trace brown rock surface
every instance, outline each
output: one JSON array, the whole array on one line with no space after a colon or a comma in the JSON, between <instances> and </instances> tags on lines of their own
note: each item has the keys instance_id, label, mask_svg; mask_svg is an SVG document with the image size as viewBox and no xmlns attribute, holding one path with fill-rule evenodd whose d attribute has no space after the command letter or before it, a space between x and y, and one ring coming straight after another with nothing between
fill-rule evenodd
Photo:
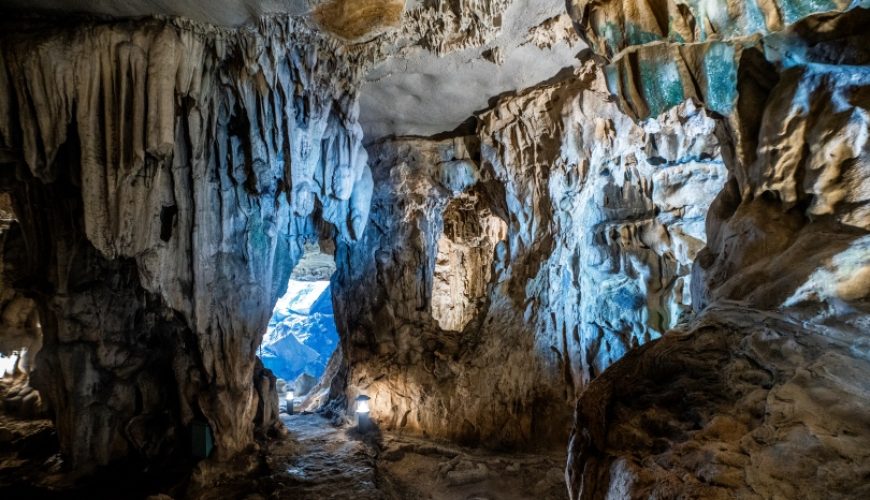
<instances>
[{"instance_id":1,"label":"brown rock surface","mask_svg":"<svg viewBox=\"0 0 870 500\"><path fill-rule=\"evenodd\" d=\"M292 4L298 16L274 16L232 30L181 19L4 21L0 43L0 192L0 222L3 226L2 342L42 330L44 346L30 378L54 418L62 453L80 470L133 456L154 464L167 455L186 453L189 425L205 420L215 434L217 459L197 467L194 482L209 485L233 469L251 473L257 466L253 437L277 430L276 380L254 355L273 307L291 275L333 276L334 307L342 345L300 408L321 407L335 424L346 420L357 395L370 395L371 417L387 433L411 433L384 442L387 456L398 455L433 438L509 449L563 447L575 412L566 479L573 498L779 497L840 498L868 496L867 333L870 329L870 216L868 3L864 1L567 1L501 0L333 1ZM365 448L309 425L323 463L311 485L292 483L293 493L334 491L328 474L372 483L377 463ZM505 464L461 458L456 453L431 484L471 495ZM358 474L343 475L325 448L364 458ZM556 491L546 461L541 485L516 481L523 491ZM386 459L380 463L404 484L412 474ZM149 2L130 2L128 12L155 13ZM418 453L405 464L434 466L432 456ZM388 135L451 130L431 137ZM367 482L360 490L377 497L384 493Z\"/></svg>"},{"instance_id":2,"label":"brown rock surface","mask_svg":"<svg viewBox=\"0 0 870 500\"><path fill-rule=\"evenodd\" d=\"M683 88L688 80L704 82L693 95L723 114L723 153L730 179L711 207L707 219L707 246L698 255L692 275L692 303L698 318L624 358L591 383L578 402L567 473L573 498L794 498L861 498L867 495L868 444L866 332L870 331L870 287L866 278L870 265L867 231L868 128L866 11L860 9L844 14L825 14L794 23L794 27L764 38L719 45L719 61L732 65L730 90L713 84L712 65L690 65L695 53L710 55L714 42L697 45L647 45L622 53L611 68L646 67L653 75L670 65L691 67L674 81ZM639 116L674 103L664 97L651 107L649 81L623 78L619 94L622 104Z\"/></svg>"},{"instance_id":3,"label":"brown rock surface","mask_svg":"<svg viewBox=\"0 0 870 500\"><path fill-rule=\"evenodd\" d=\"M402 429L434 436L491 444L535 446L564 441L570 406L585 384L630 349L659 336L690 311L688 277L695 254L703 247L704 213L725 180L714 121L691 104L639 126L607 99L599 72L590 64L561 81L504 98L481 117L477 135L440 140L406 138L384 141L369 148L375 182L371 228L357 244L339 245L336 261L340 262L335 281L336 319L343 337L348 398L362 392L371 397L372 417L386 429Z\"/></svg>"},{"instance_id":4,"label":"brown rock surface","mask_svg":"<svg viewBox=\"0 0 870 500\"><path fill-rule=\"evenodd\" d=\"M736 302L708 307L701 319L629 354L594 381L577 404L577 428L569 453L569 483L575 498L862 498L870 494L866 478L870 470L870 423L866 409L870 403L866 374L870 367L866 356L855 356L855 348L845 341L853 332L805 324L780 313L751 310Z\"/></svg>"},{"instance_id":5,"label":"brown rock surface","mask_svg":"<svg viewBox=\"0 0 870 500\"><path fill-rule=\"evenodd\" d=\"M347 40L359 41L360 39L373 37L385 29L399 27L405 5L405 0L332 0L320 4L315 7L313 14L319 26Z\"/></svg>"},{"instance_id":6,"label":"brown rock surface","mask_svg":"<svg viewBox=\"0 0 870 500\"><path fill-rule=\"evenodd\" d=\"M194 419L205 419L214 431L218 456L226 457L250 444L255 423L265 429L273 423L277 401L270 375L256 368L255 352L276 299L281 293L306 240L351 238L365 227L371 184L353 104L354 82L368 57L364 51L342 50L338 44L286 19L264 24L256 31L227 31L186 22L153 20L142 23L94 23L75 29L59 30L37 24L17 34L7 31L0 43L0 110L0 142L15 162L4 167L4 189L10 191L21 225L22 253L16 253L15 286L36 299L46 342L34 380L54 414L63 451L78 465L99 464L136 452L151 456L185 444L186 426ZM357 62L338 63L341 56Z\"/></svg>"}]
</instances>

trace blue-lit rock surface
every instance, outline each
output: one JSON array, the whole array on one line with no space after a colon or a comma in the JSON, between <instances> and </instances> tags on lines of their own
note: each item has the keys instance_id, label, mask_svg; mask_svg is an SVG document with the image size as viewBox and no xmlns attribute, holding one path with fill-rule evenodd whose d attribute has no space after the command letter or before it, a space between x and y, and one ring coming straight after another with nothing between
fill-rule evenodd
<instances>
[{"instance_id":1,"label":"blue-lit rock surface","mask_svg":"<svg viewBox=\"0 0 870 500\"><path fill-rule=\"evenodd\" d=\"M358 390L371 396L372 416L386 427L487 444L531 446L564 440L574 400L588 382L629 351L657 337L691 314L689 277L694 256L704 247L705 214L726 180L715 119L691 101L642 123L636 123L609 99L601 71L589 62L558 81L502 98L480 116L476 134L441 140L402 137L369 147L376 187L372 207L372 231L355 245L339 245L335 261L349 260L357 264L336 273L336 319L343 332L351 398Z\"/></svg>"},{"instance_id":2,"label":"blue-lit rock surface","mask_svg":"<svg viewBox=\"0 0 870 500\"><path fill-rule=\"evenodd\" d=\"M614 56L605 44L593 44L603 57L614 57L607 70L609 87L622 107L641 119L656 110L676 106L688 95L718 113L728 179L706 216L706 247L696 255L691 278L693 318L656 341L632 351L591 382L578 401L567 470L571 498L862 498L869 495L870 439L867 333L870 329L870 249L866 240L870 222L870 157L868 153L870 62L869 14L856 2L782 2L767 2L767 28L757 32L732 17L734 33L722 32L716 41L691 44L636 41ZM581 25L593 19L599 24L605 16L589 14L599 8L585 1L586 10L574 12ZM648 21L667 17L653 4L639 3L650 9L632 13ZM672 81L674 92L663 92L662 81ZM689 5L710 7L727 3L713 1ZM727 2L729 10L753 4ZM603 2L607 9L621 3Z\"/></svg>"},{"instance_id":3,"label":"blue-lit rock surface","mask_svg":"<svg viewBox=\"0 0 870 500\"><path fill-rule=\"evenodd\" d=\"M131 23L85 20L59 28L35 23L27 29L4 28L0 46L0 157L5 172L19 172L6 184L22 229L13 242L28 250L7 256L16 271L12 282L38 287L44 343L40 366L31 378L52 411L63 451L75 467L88 467L139 454L153 458L184 446L185 429L195 419L206 420L214 433L216 456L227 458L251 444L255 428L267 430L278 424L274 375L263 369L255 355L273 310L308 239L360 237L366 224L372 183L358 122L357 85L373 56L370 47L353 47L308 27L303 21L285 16L267 19L252 29L227 30L182 19L147 19Z\"/></svg>"},{"instance_id":4,"label":"blue-lit rock surface","mask_svg":"<svg viewBox=\"0 0 870 500\"><path fill-rule=\"evenodd\" d=\"M317 409L338 425L352 421L356 396L365 394L379 430L512 450L525 447L569 448L566 492L575 498L869 498L870 454L868 332L870 328L870 42L867 0L344 0L212 2L182 0L177 11L233 24L281 3L289 11L235 29L164 17L131 20L0 18L0 191L8 192L18 221L3 237L2 335L39 322L46 338L31 377L54 421L65 466L78 471L132 457L149 465L183 453L191 423L206 421L216 440L215 456L198 467L193 483L223 485L212 465L269 463L267 437L281 436L275 375L256 356L291 383L296 373L323 370L323 377L297 410ZM453 458L434 474L465 486L533 468L498 468ZM166 1L138 0L118 5L40 0L32 4L60 9L92 4L92 12L167 13ZM293 279L331 280L337 336L327 335L329 293L288 284ZM333 462L325 445L322 464L349 471L364 449L358 442ZM521 498L551 498L554 484L522 479ZM246 477L243 494L275 496L268 484ZM470 487L460 498L503 495ZM387 455L401 460L403 445Z\"/></svg>"}]
</instances>

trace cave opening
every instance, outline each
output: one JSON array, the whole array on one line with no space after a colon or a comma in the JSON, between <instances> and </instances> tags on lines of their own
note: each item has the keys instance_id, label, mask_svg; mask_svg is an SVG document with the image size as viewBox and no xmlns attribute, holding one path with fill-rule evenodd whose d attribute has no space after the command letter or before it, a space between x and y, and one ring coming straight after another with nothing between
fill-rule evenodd
<instances>
[{"instance_id":1,"label":"cave opening","mask_svg":"<svg viewBox=\"0 0 870 500\"><path fill-rule=\"evenodd\" d=\"M288 281L286 292L276 302L258 353L265 367L271 370L277 379L277 390L282 409L287 410L288 395L300 408L315 409L326 396L319 388L324 386L321 381L329 376L326 369L339 343L339 336L333 310L331 280L336 268L333 255L335 247L329 239L318 242L308 242L304 244L302 257L294 268Z\"/></svg>"}]
</instances>

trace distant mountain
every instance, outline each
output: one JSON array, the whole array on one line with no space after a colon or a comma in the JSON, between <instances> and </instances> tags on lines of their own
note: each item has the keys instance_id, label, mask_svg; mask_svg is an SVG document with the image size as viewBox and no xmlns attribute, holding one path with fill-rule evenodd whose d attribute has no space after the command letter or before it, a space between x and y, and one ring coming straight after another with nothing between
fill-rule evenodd
<instances>
[{"instance_id":1,"label":"distant mountain","mask_svg":"<svg viewBox=\"0 0 870 500\"><path fill-rule=\"evenodd\" d=\"M265 366L273 371L277 377L291 381L304 372L319 379L338 343L338 335L335 323L330 290L328 281L305 282L290 280L287 292L277 303L262 343L260 355Z\"/></svg>"}]
</instances>

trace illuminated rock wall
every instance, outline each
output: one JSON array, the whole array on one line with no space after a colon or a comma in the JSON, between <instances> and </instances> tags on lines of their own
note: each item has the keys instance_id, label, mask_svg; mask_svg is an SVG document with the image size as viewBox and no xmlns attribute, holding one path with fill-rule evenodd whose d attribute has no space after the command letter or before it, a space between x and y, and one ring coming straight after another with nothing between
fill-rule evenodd
<instances>
[{"instance_id":1,"label":"illuminated rock wall","mask_svg":"<svg viewBox=\"0 0 870 500\"><path fill-rule=\"evenodd\" d=\"M4 152L4 189L10 191L21 223L24 252L18 255L16 286L37 299L46 342L34 380L54 414L64 452L78 465L100 464L135 453L153 456L185 443L185 427L194 419L207 420L215 434L218 457L226 457L251 443L255 424L267 430L278 410L273 378L254 358L275 301L281 295L306 238L352 239L364 231L372 185L355 113L355 83L369 56L362 50L355 52L288 19L275 18L252 29L226 30L180 21L87 23L64 29L36 24L24 30L5 31L0 43L0 146Z\"/></svg>"},{"instance_id":2,"label":"illuminated rock wall","mask_svg":"<svg viewBox=\"0 0 870 500\"><path fill-rule=\"evenodd\" d=\"M503 98L480 118L476 134L441 140L406 138L384 141L369 148L375 180L371 229L357 245L341 245L337 255L336 312L348 369L349 396L362 392L372 397L372 415L382 426L492 445L530 445L565 442L572 404L587 382L634 347L654 339L691 312L689 276L693 259L704 245L704 220L707 209L726 179L714 120L691 103L638 125L609 101L601 74L591 62L562 81ZM446 265L444 236L459 232L474 251L456 250L451 266ZM467 208L461 217L455 212L458 205Z\"/></svg>"},{"instance_id":3,"label":"illuminated rock wall","mask_svg":"<svg viewBox=\"0 0 870 500\"><path fill-rule=\"evenodd\" d=\"M318 1L321 29L365 43L349 44L320 32L314 19L273 17L232 31L180 20L88 21L67 27L39 22L0 34L0 189L10 193L21 225L5 240L4 281L36 304L46 343L33 378L56 420L63 451L84 467L134 455L153 459L182 447L189 422L204 418L216 432L218 459L249 446L255 429L268 431L278 410L273 377L254 358L269 317L306 243L335 241L334 305L341 345L313 399L340 411L361 392L371 396L372 416L381 427L490 446L564 445L574 415L567 478L573 497L866 497L868 427L866 334L869 330L868 42L866 1L584 1L522 0L425 0L400 13L394 0L356 2ZM434 134L473 114L473 121L433 137L384 137L391 132ZM368 110L372 143L364 147L357 100Z\"/></svg>"},{"instance_id":4,"label":"illuminated rock wall","mask_svg":"<svg viewBox=\"0 0 870 500\"><path fill-rule=\"evenodd\" d=\"M573 1L575 18L583 34L605 59L609 87L627 112L642 118L692 97L717 113L728 181L707 215L707 246L696 255L692 277L692 302L697 318L630 354L593 380L578 402L567 471L572 497L823 498L853 498L867 496L868 400L866 338L870 325L870 267L867 140L870 74L866 28L870 19L861 2L766 2L761 25L731 11L755 5L718 2L678 5L682 20L694 27L695 38L679 37L676 27L658 43L632 35L633 28L666 17L662 4L637 4L648 11L619 11L619 3ZM704 17L700 7L721 9Z\"/></svg>"}]
</instances>

